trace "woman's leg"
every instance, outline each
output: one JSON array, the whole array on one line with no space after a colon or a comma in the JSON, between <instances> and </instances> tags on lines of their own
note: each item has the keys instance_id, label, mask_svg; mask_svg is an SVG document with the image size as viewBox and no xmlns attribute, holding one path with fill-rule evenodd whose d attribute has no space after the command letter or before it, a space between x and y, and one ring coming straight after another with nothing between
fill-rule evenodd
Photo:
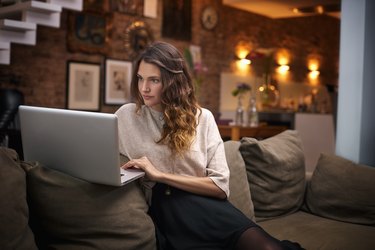
<instances>
[{"instance_id":1,"label":"woman's leg","mask_svg":"<svg viewBox=\"0 0 375 250\"><path fill-rule=\"evenodd\" d=\"M291 249L289 250L298 249L302 249L299 244L288 241L280 241L273 237L267 233L261 228L257 227L252 227L243 232L238 241L236 246L236 250L249 250L253 249L260 250L284 250Z\"/></svg>"}]
</instances>

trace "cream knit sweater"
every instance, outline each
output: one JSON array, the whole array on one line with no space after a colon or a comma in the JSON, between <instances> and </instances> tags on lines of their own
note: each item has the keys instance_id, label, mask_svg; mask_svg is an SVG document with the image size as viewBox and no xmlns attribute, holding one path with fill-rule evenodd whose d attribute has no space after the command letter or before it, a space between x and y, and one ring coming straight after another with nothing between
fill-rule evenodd
<instances>
[{"instance_id":1,"label":"cream knit sweater","mask_svg":"<svg viewBox=\"0 0 375 250\"><path fill-rule=\"evenodd\" d=\"M183 175L203 177L207 176L211 178L215 184L219 187L229 196L229 171L225 156L224 145L212 113L206 109L202 109L202 113L199 119L199 123L197 127L197 135L193 143L189 152L185 153L183 158L173 156L167 146L155 142L161 138L162 127L164 123L162 113L154 110L144 105L138 114L135 111L136 106L133 102L122 106L115 113L118 118L120 153L126 156L130 159L134 159L146 156L159 171Z\"/></svg>"}]
</instances>

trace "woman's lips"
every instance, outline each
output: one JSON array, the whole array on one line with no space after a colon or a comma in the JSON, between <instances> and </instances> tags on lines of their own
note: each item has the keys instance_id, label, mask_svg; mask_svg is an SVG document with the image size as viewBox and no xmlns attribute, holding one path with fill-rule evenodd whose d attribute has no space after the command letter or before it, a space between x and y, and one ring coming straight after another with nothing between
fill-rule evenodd
<instances>
[{"instance_id":1,"label":"woman's lips","mask_svg":"<svg viewBox=\"0 0 375 250\"><path fill-rule=\"evenodd\" d=\"M143 99L146 100L148 100L152 98L152 96L147 96L149 95L145 96L147 95L143 95Z\"/></svg>"}]
</instances>

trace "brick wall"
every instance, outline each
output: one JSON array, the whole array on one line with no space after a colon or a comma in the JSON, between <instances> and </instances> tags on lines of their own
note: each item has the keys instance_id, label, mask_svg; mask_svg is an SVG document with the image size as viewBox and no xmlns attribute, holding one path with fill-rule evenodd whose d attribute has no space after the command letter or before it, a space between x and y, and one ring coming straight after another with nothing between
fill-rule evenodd
<instances>
[{"instance_id":1,"label":"brick wall","mask_svg":"<svg viewBox=\"0 0 375 250\"><path fill-rule=\"evenodd\" d=\"M201 104L215 114L219 111L220 87L220 72L232 72L234 49L239 41L246 41L261 47L277 47L289 49L293 57L291 65L291 80L303 83L306 73L306 58L309 53L318 53L322 59L321 74L320 78L321 84L338 85L339 29L340 21L332 17L322 16L273 20L262 16L242 11L222 5L220 0L192 0L192 38L190 42L182 41L161 37L162 11L162 1L158 0L158 17L154 19L134 16L120 13L109 13L113 26L109 42L110 48L107 55L72 52L67 50L68 17L71 12L64 10L62 14L61 27L58 29L38 26L36 46L29 46L12 44L11 65L0 65L0 76L14 74L20 78L20 83L10 84L4 77L0 77L0 88L19 88L25 95L26 104L33 105L62 108L66 107L66 66L68 60L98 63L102 65L102 75L104 76L104 63L106 58L126 60L130 59L123 47L124 30L127 24L134 20L143 20L149 25L153 33L155 40L161 40L173 43L177 47L182 50L192 44L200 46L202 51L202 59L209 69L200 96ZM219 11L220 22L213 32L202 29L200 19L200 14L204 6L209 4L214 5ZM113 112L120 106L104 105L104 77L101 81L101 112Z\"/></svg>"}]
</instances>

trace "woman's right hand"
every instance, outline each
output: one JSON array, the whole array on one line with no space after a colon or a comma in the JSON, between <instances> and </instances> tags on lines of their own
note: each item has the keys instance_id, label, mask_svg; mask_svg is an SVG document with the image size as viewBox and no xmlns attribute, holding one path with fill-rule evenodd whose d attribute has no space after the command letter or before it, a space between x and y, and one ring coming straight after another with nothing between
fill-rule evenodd
<instances>
[{"instance_id":1,"label":"woman's right hand","mask_svg":"<svg viewBox=\"0 0 375 250\"><path fill-rule=\"evenodd\" d=\"M156 181L160 180L163 174L163 172L162 172L155 168L155 167L149 160L149 159L145 156L142 157L137 159L134 159L130 160L121 167L125 169L132 168L136 168L140 169L144 171L146 176L152 181Z\"/></svg>"}]
</instances>

